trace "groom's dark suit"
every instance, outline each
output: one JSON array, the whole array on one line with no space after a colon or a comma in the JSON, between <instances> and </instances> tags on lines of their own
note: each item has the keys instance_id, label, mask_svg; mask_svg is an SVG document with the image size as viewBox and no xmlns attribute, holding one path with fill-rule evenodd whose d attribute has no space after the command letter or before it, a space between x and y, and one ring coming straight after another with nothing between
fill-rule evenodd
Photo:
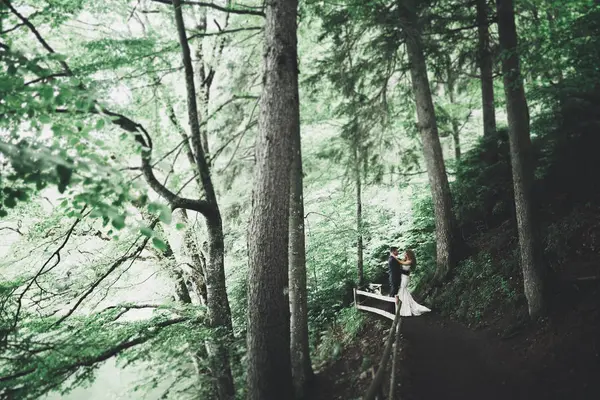
<instances>
[{"instance_id":1,"label":"groom's dark suit","mask_svg":"<svg viewBox=\"0 0 600 400\"><path fill-rule=\"evenodd\" d=\"M401 282L402 268L400 263L390 254L388 261L389 277L390 291L389 295L393 297L397 294L400 287Z\"/></svg>"}]
</instances>

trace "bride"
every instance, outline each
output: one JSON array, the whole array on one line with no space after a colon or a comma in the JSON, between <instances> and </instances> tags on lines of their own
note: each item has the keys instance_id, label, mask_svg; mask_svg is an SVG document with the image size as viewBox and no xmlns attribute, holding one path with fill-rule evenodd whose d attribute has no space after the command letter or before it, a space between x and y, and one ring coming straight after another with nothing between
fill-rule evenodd
<instances>
[{"instance_id":1,"label":"bride","mask_svg":"<svg viewBox=\"0 0 600 400\"><path fill-rule=\"evenodd\" d=\"M398 295L399 300L401 301L400 316L417 316L430 311L430 309L417 303L413 298L408 289L410 270L416 266L416 258L414 252L410 249L405 251L405 255L404 260L396 258L398 262L402 265L402 270L401 283Z\"/></svg>"}]
</instances>

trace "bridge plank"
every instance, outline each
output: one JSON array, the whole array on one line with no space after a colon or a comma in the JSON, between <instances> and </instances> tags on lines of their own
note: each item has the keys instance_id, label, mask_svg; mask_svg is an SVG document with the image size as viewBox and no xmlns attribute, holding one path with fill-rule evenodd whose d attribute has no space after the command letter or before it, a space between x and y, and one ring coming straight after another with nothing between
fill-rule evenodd
<instances>
[{"instance_id":1,"label":"bridge plank","mask_svg":"<svg viewBox=\"0 0 600 400\"><path fill-rule=\"evenodd\" d=\"M395 319L395 315L391 313L374 307L364 306L357 304L356 307L357 309L362 310L369 311L380 315L390 319L393 321Z\"/></svg>"},{"instance_id":2,"label":"bridge plank","mask_svg":"<svg viewBox=\"0 0 600 400\"><path fill-rule=\"evenodd\" d=\"M391 297L372 293L367 292L360 290L356 290L356 293L362 295L380 300L392 303L395 303L395 297Z\"/></svg>"}]
</instances>

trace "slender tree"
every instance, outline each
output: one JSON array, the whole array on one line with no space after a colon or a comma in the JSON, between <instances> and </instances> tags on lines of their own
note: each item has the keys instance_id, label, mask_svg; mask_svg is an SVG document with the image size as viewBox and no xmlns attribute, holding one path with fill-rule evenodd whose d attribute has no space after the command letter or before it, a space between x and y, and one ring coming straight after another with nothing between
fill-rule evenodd
<instances>
[{"instance_id":1,"label":"slender tree","mask_svg":"<svg viewBox=\"0 0 600 400\"><path fill-rule=\"evenodd\" d=\"M480 80L481 84L482 104L484 132L484 136L488 136L495 132L496 128L493 80L493 56L490 49L489 21L487 0L476 0L478 39L478 53L479 67L481 76Z\"/></svg>"},{"instance_id":2,"label":"slender tree","mask_svg":"<svg viewBox=\"0 0 600 400\"><path fill-rule=\"evenodd\" d=\"M291 356L292 374L296 398L304 398L307 382L311 379L313 374L310 357L308 330L306 257L305 248L304 212L303 189L303 173L300 130L298 128L292 138L292 154L290 202L289 242L289 278L291 347Z\"/></svg>"},{"instance_id":3,"label":"slender tree","mask_svg":"<svg viewBox=\"0 0 600 400\"><path fill-rule=\"evenodd\" d=\"M357 261L357 266L358 286L361 287L364 283L364 277L363 232L362 196L361 162L361 155L358 133L354 133L356 137L352 138L353 156L353 172L356 188L356 223L357 235L356 239Z\"/></svg>"},{"instance_id":4,"label":"slender tree","mask_svg":"<svg viewBox=\"0 0 600 400\"><path fill-rule=\"evenodd\" d=\"M249 399L261 400L272 399L292 399L294 391L292 383L290 353L290 312L288 295L288 265L290 181L293 136L298 135L299 124L298 66L297 61L297 0L274 0L266 3L266 13L263 88L260 101L259 136L256 146L256 167L253 191L253 204L249 230L248 322L247 333L248 354L247 391Z\"/></svg>"},{"instance_id":5,"label":"slender tree","mask_svg":"<svg viewBox=\"0 0 600 400\"><path fill-rule=\"evenodd\" d=\"M194 79L194 72L188 40L182 13L180 0L173 0L175 19L182 56L187 96L188 114L191 136L191 147L199 174L202 187L208 207L204 213L207 227L208 241L208 262L206 268L206 275L207 301L210 325L215 328L223 329L229 337L232 333L231 313L226 292L224 268L224 241L222 220L209 167L202 144L197 97ZM213 373L215 377L217 394L219 399L231 399L235 394L228 354L224 344L208 342L209 350L213 364Z\"/></svg>"},{"instance_id":6,"label":"slender tree","mask_svg":"<svg viewBox=\"0 0 600 400\"><path fill-rule=\"evenodd\" d=\"M419 18L414 0L407 0L405 18L406 46L409 62L413 90L415 98L419 128L432 196L435 214L437 253L437 267L435 275L436 280L441 281L446 277L455 262L454 255L455 237L451 195L440 142L435 112L427 73L427 69L419 25Z\"/></svg>"},{"instance_id":7,"label":"slender tree","mask_svg":"<svg viewBox=\"0 0 600 400\"><path fill-rule=\"evenodd\" d=\"M528 303L529 313L532 318L542 315L544 308L544 289L543 285L541 251L532 201L533 195L532 188L534 176L532 160L532 148L530 136L529 113L522 79L520 70L513 0L496 0L498 16L499 38L501 47L504 54L502 58L502 68L507 108L510 147L516 214L525 293Z\"/></svg>"}]
</instances>

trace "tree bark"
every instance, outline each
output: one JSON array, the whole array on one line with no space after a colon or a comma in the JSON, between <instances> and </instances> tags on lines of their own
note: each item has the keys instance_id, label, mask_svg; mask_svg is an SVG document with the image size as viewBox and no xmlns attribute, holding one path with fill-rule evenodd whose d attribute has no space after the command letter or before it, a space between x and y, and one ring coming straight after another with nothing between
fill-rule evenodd
<instances>
[{"instance_id":1,"label":"tree bark","mask_svg":"<svg viewBox=\"0 0 600 400\"><path fill-rule=\"evenodd\" d=\"M477 0L476 4L478 33L479 62L481 77L482 108L483 114L484 136L488 136L494 133L496 129L493 76L493 63L492 54L489 47L489 28L487 0Z\"/></svg>"},{"instance_id":2,"label":"tree bark","mask_svg":"<svg viewBox=\"0 0 600 400\"><path fill-rule=\"evenodd\" d=\"M160 239L163 240L166 245L166 249L162 251L153 246L149 247L150 251L160 260L164 261L167 269L167 273L172 280L175 300L182 304L191 304L192 302L190 293L186 284L184 275L181 269L176 264L175 255L173 249L161 224L159 222L154 229ZM148 224L150 224L152 219L151 215L147 212L143 206L140 206L139 209L144 220Z\"/></svg>"},{"instance_id":3,"label":"tree bark","mask_svg":"<svg viewBox=\"0 0 600 400\"><path fill-rule=\"evenodd\" d=\"M307 284L303 195L303 174L300 129L297 129L292 139L292 158L290 190L289 251L289 286L291 322L290 326L291 334L291 357L292 375L296 398L303 398L306 392L306 387L313 375L310 357L308 329L307 298Z\"/></svg>"},{"instance_id":4,"label":"tree bark","mask_svg":"<svg viewBox=\"0 0 600 400\"><path fill-rule=\"evenodd\" d=\"M460 130L458 122L455 116L451 115L452 134L456 161L460 161L461 156L460 135ZM448 75L448 91L450 102L453 106L455 103L454 90L455 76L454 78L453 73L449 68Z\"/></svg>"},{"instance_id":5,"label":"tree bark","mask_svg":"<svg viewBox=\"0 0 600 400\"><path fill-rule=\"evenodd\" d=\"M420 33L418 17L414 1L409 1L406 7L407 24L406 28L407 34L406 45L410 66L411 78L416 105L419 128L431 191L434 209L436 230L437 269L434 277L439 282L445 279L455 263L454 248L456 239L454 229L455 224L452 209L452 200L441 147L435 113L427 74L427 70Z\"/></svg>"},{"instance_id":6,"label":"tree bark","mask_svg":"<svg viewBox=\"0 0 600 400\"><path fill-rule=\"evenodd\" d=\"M204 255L198 246L195 236L193 228L190 226L187 211L182 209L174 212L175 222L186 225L185 231L183 232L181 253L189 260L190 274L191 281L195 289L198 299L199 304L206 306L207 302L206 267L206 260Z\"/></svg>"},{"instance_id":7,"label":"tree bark","mask_svg":"<svg viewBox=\"0 0 600 400\"><path fill-rule=\"evenodd\" d=\"M363 245L363 235L362 196L361 168L359 144L357 140L353 145L354 149L354 175L356 187L356 215L357 237L357 265L358 287L362 287L364 284L364 268Z\"/></svg>"},{"instance_id":8,"label":"tree bark","mask_svg":"<svg viewBox=\"0 0 600 400\"><path fill-rule=\"evenodd\" d=\"M453 117L452 124L452 134L454 147L455 157L456 161L460 161L461 157L461 152L460 135L458 123Z\"/></svg>"},{"instance_id":9,"label":"tree bark","mask_svg":"<svg viewBox=\"0 0 600 400\"><path fill-rule=\"evenodd\" d=\"M208 83L206 69L204 46L204 42L201 36L196 43L195 55L196 61L196 81L198 89L199 115L199 121L201 125L201 139L203 148L206 156L210 153L208 138L208 132L206 124L202 126L202 122L208 115L208 106L210 89ZM198 7L197 10L199 14L197 17L196 31L199 33L205 33L207 26L207 9L204 7Z\"/></svg>"},{"instance_id":10,"label":"tree bark","mask_svg":"<svg viewBox=\"0 0 600 400\"><path fill-rule=\"evenodd\" d=\"M498 15L498 21L500 44L504 53L502 66L509 130L509 138L517 223L522 267L524 282L524 291L528 302L529 314L533 318L543 315L545 305L541 253L538 231L535 219L532 192L534 177L528 107L520 71L519 58L517 50L517 35L514 12L513 0L496 0Z\"/></svg>"},{"instance_id":11,"label":"tree bark","mask_svg":"<svg viewBox=\"0 0 600 400\"><path fill-rule=\"evenodd\" d=\"M256 148L256 166L253 193L253 204L249 230L249 261L247 346L248 350L247 398L257 400L292 399L294 392L292 382L290 352L290 313L288 292L290 173L292 150L292 138L299 133L299 111L297 45L297 0L274 0L266 3L266 11L263 88L260 101L259 132Z\"/></svg>"},{"instance_id":12,"label":"tree bark","mask_svg":"<svg viewBox=\"0 0 600 400\"><path fill-rule=\"evenodd\" d=\"M175 19L182 56L185 76L190 134L192 149L206 201L209 207L203 214L206 220L208 240L208 261L206 267L207 309L210 326L220 331L225 340L213 341L207 341L207 347L215 382L216 398L221 399L234 399L235 392L226 343L233 336L231 314L226 291L224 267L224 242L222 220L208 164L202 142L196 92L193 67L187 35L181 9L181 0L173 0Z\"/></svg>"}]
</instances>

